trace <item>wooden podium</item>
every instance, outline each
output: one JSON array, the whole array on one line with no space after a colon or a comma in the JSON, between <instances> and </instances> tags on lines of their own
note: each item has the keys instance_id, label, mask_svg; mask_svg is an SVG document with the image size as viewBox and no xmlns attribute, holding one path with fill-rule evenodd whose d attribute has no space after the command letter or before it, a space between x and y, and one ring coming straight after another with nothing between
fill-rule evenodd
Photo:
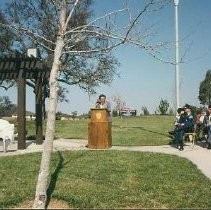
<instances>
[{"instance_id":1,"label":"wooden podium","mask_svg":"<svg viewBox=\"0 0 211 210\"><path fill-rule=\"evenodd\" d=\"M91 109L91 119L88 125L88 148L93 149L106 149L111 147L112 145L111 125L112 125L111 119L109 115L109 113L107 109L98 108L95 108Z\"/></svg>"}]
</instances>

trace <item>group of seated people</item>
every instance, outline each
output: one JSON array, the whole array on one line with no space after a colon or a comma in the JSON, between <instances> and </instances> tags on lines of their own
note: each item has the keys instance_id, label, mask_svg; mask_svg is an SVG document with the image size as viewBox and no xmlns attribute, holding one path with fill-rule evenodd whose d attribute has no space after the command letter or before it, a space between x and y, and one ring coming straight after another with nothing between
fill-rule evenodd
<instances>
[{"instance_id":1,"label":"group of seated people","mask_svg":"<svg viewBox=\"0 0 211 210\"><path fill-rule=\"evenodd\" d=\"M209 105L206 111L204 111L198 110L196 114L193 116L191 109L191 107L187 106L183 108L178 108L176 118L174 131L170 132L169 133L174 136L173 137L173 143L177 143L176 144L179 150L183 150L184 148L184 139L185 141L186 134L194 133L198 141L199 140L205 139L206 143L207 149L211 149L211 105Z\"/></svg>"}]
</instances>

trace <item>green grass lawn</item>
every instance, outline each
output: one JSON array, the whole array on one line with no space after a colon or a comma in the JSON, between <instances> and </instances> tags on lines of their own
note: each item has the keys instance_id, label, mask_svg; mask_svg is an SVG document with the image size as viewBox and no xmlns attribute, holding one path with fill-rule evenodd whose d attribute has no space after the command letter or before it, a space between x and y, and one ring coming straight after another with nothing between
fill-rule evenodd
<instances>
[{"instance_id":1,"label":"green grass lawn","mask_svg":"<svg viewBox=\"0 0 211 210\"><path fill-rule=\"evenodd\" d=\"M195 165L186 159L172 155L151 153L147 152L134 152L106 150L104 151L68 151L60 153L54 153L52 158L51 173L51 178L48 193L53 198L67 202L71 208L173 208L211 208L211 181L200 172ZM9 208L15 206L27 200L33 200L41 156L40 152L35 154L31 154L16 156L0 157L0 208ZM112 131L113 145L160 145L169 143L168 131L172 129L174 118L169 116L145 116L132 118L113 118L112 125ZM74 121L56 121L56 138L72 138L87 139L87 132L88 119ZM33 122L27 122L28 135L34 135L34 126Z\"/></svg>"},{"instance_id":2,"label":"green grass lawn","mask_svg":"<svg viewBox=\"0 0 211 210\"><path fill-rule=\"evenodd\" d=\"M169 143L169 139L168 132L173 128L174 116L157 116L152 116L130 117L123 117L122 119L118 117L112 119L112 144L115 145L129 146L146 145L163 145ZM56 138L79 139L88 139L88 125L89 119L80 119L82 120L62 121L56 121L56 129L55 136ZM34 121L27 121L27 127L28 135L35 135L35 125Z\"/></svg>"},{"instance_id":3,"label":"green grass lawn","mask_svg":"<svg viewBox=\"0 0 211 210\"><path fill-rule=\"evenodd\" d=\"M50 186L47 193L54 198L68 202L71 208L170 208L211 208L211 181L207 178L188 160L171 155L136 152L118 151L68 151L60 153L54 153L52 159ZM35 191L35 185L39 169L41 154L37 153L10 157L1 157L0 174L0 208L9 208L17 205L25 200L33 200Z\"/></svg>"},{"instance_id":4,"label":"green grass lawn","mask_svg":"<svg viewBox=\"0 0 211 210\"><path fill-rule=\"evenodd\" d=\"M115 118L113 119L112 128L112 135L113 145L131 146L142 145L161 145L168 144L169 142L169 138L168 131L170 131L173 127L174 118L171 116L142 116L140 117L134 117L136 118L130 117L126 117L122 119L120 118Z\"/></svg>"}]
</instances>

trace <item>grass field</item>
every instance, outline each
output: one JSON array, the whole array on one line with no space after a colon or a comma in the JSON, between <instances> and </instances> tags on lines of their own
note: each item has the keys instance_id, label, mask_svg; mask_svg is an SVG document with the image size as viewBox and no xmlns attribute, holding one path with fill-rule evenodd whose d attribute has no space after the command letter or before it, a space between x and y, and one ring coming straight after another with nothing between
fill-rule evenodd
<instances>
[{"instance_id":1,"label":"grass field","mask_svg":"<svg viewBox=\"0 0 211 210\"><path fill-rule=\"evenodd\" d=\"M174 116L161 116L144 116L138 117L112 118L112 141L113 145L131 146L134 145L161 145L169 143L169 139L168 132L173 128ZM88 123L89 119L80 119L82 120L64 121L56 121L56 129L55 136L56 138L79 139L88 139ZM35 135L35 128L34 121L28 121L27 124L28 135Z\"/></svg>"},{"instance_id":2,"label":"grass field","mask_svg":"<svg viewBox=\"0 0 211 210\"><path fill-rule=\"evenodd\" d=\"M157 154L146 152L133 152L104 150L106 151L75 151L57 152L53 154L51 168L51 177L48 191L48 195L56 199L65 201L69 204L70 208L109 208L173 208L188 208L204 208L211 209L211 181L207 178L198 170L196 166L186 159L171 155L161 154ZM16 206L26 200L33 200L41 156L40 153L16 156L0 157L0 208L8 208ZM117 119L113 119L113 141L115 145L156 145L168 143L169 139L167 133L172 127L174 118L166 116L151 116L149 117L144 117ZM71 122L65 121L57 123L56 136L66 138L87 138L87 120ZM28 131L31 132L32 125L28 124Z\"/></svg>"}]
</instances>

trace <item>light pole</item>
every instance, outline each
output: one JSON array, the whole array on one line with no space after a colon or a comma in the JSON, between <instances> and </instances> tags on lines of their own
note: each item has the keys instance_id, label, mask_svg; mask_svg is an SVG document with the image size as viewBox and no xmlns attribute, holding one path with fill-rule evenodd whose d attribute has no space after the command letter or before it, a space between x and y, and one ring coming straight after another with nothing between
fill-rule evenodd
<instances>
[{"instance_id":1,"label":"light pole","mask_svg":"<svg viewBox=\"0 0 211 210\"><path fill-rule=\"evenodd\" d=\"M180 96L179 91L179 43L178 26L178 8L179 0L174 0L175 14L175 84L176 100L176 109L179 108L180 104L179 99L179 94Z\"/></svg>"}]
</instances>

